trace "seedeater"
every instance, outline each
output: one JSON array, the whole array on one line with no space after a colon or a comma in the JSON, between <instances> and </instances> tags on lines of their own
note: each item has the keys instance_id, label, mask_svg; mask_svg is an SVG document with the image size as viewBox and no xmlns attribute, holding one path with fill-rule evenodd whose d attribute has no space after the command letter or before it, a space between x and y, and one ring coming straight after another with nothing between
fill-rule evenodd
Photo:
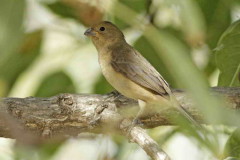
<instances>
[{"instance_id":1,"label":"seedeater","mask_svg":"<svg viewBox=\"0 0 240 160\"><path fill-rule=\"evenodd\" d=\"M93 26L85 31L84 35L90 37L96 48L98 52L98 58L102 72L108 82L119 92L125 96L139 101L140 111L138 115L142 115L144 108L147 104L168 103L170 102L176 105L176 100L168 84L164 79L158 72L140 53L127 43L123 34L120 29L112 23L107 21L103 21ZM195 120L188 114L184 108L177 104L179 111L188 119L195 124Z\"/></svg>"}]
</instances>

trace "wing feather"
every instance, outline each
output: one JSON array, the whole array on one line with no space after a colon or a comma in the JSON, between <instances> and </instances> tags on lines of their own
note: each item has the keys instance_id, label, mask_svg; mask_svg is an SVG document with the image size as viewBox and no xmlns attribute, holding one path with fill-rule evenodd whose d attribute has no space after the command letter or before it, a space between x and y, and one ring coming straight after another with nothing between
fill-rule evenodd
<instances>
[{"instance_id":1,"label":"wing feather","mask_svg":"<svg viewBox=\"0 0 240 160\"><path fill-rule=\"evenodd\" d=\"M169 88L169 85L150 63L139 53L134 49L132 47L130 50L120 53L125 55L123 56L115 55L113 52L112 56L113 55L111 63L112 66L116 71L121 73L134 82L148 89L153 92L157 93L160 95L165 95L169 93L166 91L166 87Z\"/></svg>"}]
</instances>

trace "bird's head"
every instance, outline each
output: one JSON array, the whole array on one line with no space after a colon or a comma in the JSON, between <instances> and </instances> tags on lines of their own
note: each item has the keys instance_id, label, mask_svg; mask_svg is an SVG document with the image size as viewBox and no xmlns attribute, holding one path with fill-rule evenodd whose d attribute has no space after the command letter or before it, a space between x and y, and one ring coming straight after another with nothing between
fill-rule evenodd
<instances>
[{"instance_id":1,"label":"bird's head","mask_svg":"<svg viewBox=\"0 0 240 160\"><path fill-rule=\"evenodd\" d=\"M93 41L96 47L110 45L116 43L122 42L123 41L125 42L124 36L120 29L118 29L115 25L110 22L106 21L103 21L89 28L85 31L84 35L90 37Z\"/></svg>"}]
</instances>

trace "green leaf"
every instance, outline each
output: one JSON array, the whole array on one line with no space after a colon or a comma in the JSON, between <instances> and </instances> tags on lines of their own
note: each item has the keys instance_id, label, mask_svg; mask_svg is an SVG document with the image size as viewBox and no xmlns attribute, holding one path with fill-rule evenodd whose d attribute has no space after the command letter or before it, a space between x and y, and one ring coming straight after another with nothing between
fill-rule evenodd
<instances>
[{"instance_id":1,"label":"green leaf","mask_svg":"<svg viewBox=\"0 0 240 160\"><path fill-rule=\"evenodd\" d=\"M221 38L218 44L218 46L215 54L217 67L219 68L220 72L218 84L218 86L240 86L239 74L240 74L240 24L240 20L231 25L224 33Z\"/></svg>"},{"instance_id":2,"label":"green leaf","mask_svg":"<svg viewBox=\"0 0 240 160\"><path fill-rule=\"evenodd\" d=\"M0 63L0 79L2 79L8 87L8 91L9 90L16 80L18 76L32 64L36 58L40 53L41 44L42 40L42 35L43 35L42 31L35 31L35 32L27 34L25 34L25 36L22 41L20 47L18 47L18 50L14 52L11 56L7 57L4 62Z\"/></svg>"},{"instance_id":3,"label":"green leaf","mask_svg":"<svg viewBox=\"0 0 240 160\"><path fill-rule=\"evenodd\" d=\"M231 17L232 7L235 0L197 0L196 2L198 3L201 9L205 19L207 28L206 41L211 50L213 50L216 46L218 41L222 34L227 28L230 25L231 21ZM209 62L204 70L206 74L207 75L211 75L216 69L216 65L214 55L211 51L209 59Z\"/></svg>"},{"instance_id":4,"label":"green leaf","mask_svg":"<svg viewBox=\"0 0 240 160\"><path fill-rule=\"evenodd\" d=\"M15 52L20 44L21 40L23 36L23 28L22 24L23 24L24 13L26 5L24 0L1 0L0 11L0 54L1 58L0 60L0 64L4 62L9 57Z\"/></svg>"},{"instance_id":5,"label":"green leaf","mask_svg":"<svg viewBox=\"0 0 240 160\"><path fill-rule=\"evenodd\" d=\"M106 80L103 76L102 74L99 79L96 83L94 87L94 93L101 94L105 94L110 92L114 90L115 90Z\"/></svg>"},{"instance_id":6,"label":"green leaf","mask_svg":"<svg viewBox=\"0 0 240 160\"><path fill-rule=\"evenodd\" d=\"M70 77L65 73L63 71L59 71L59 72L54 73L45 78L39 87L38 91L36 92L35 96L42 97L46 97L53 96L57 94L64 93L75 93L76 91L75 87Z\"/></svg>"},{"instance_id":7,"label":"green leaf","mask_svg":"<svg viewBox=\"0 0 240 160\"><path fill-rule=\"evenodd\" d=\"M225 146L224 152L225 152L226 157L235 157L240 158L240 130L239 128L235 130L230 137L227 142Z\"/></svg>"},{"instance_id":8,"label":"green leaf","mask_svg":"<svg viewBox=\"0 0 240 160\"><path fill-rule=\"evenodd\" d=\"M212 50L213 49L216 47L216 46L219 39L222 34L227 28L230 25L231 21L231 9L232 5L235 0L197 0L198 3L202 10L206 21L207 27L207 42Z\"/></svg>"}]
</instances>

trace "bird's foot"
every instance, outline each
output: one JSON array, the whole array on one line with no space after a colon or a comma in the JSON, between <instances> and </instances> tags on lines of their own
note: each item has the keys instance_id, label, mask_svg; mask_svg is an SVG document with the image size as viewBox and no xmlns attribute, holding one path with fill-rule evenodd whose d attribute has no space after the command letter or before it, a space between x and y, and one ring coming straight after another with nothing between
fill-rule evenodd
<instances>
[{"instance_id":1,"label":"bird's foot","mask_svg":"<svg viewBox=\"0 0 240 160\"><path fill-rule=\"evenodd\" d=\"M99 125L99 123L101 120L101 114L104 110L105 109L109 106L105 104L102 104L98 105L95 109L93 119L89 122L89 126L90 128L94 128L98 123Z\"/></svg>"},{"instance_id":2,"label":"bird's foot","mask_svg":"<svg viewBox=\"0 0 240 160\"><path fill-rule=\"evenodd\" d=\"M132 125L135 126L143 126L143 124L140 119L141 118L137 117L133 119L135 120L132 121Z\"/></svg>"}]
</instances>

